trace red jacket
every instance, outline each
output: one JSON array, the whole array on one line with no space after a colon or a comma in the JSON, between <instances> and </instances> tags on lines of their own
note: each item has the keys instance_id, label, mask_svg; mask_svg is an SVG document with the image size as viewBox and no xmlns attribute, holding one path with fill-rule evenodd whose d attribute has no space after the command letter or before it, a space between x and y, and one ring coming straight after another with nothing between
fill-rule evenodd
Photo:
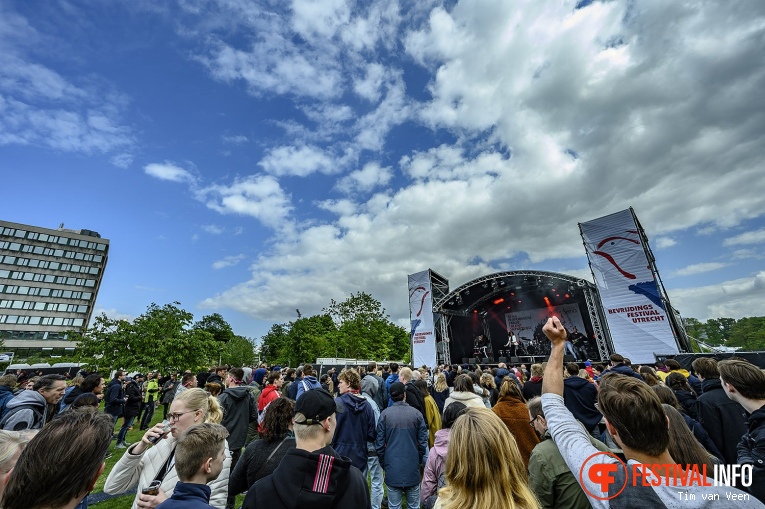
<instances>
[{"instance_id":1,"label":"red jacket","mask_svg":"<svg viewBox=\"0 0 765 509\"><path fill-rule=\"evenodd\" d=\"M263 421L265 414L266 407L274 400L281 396L275 385L267 385L262 391L258 400L258 429L262 434L265 430L263 427Z\"/></svg>"}]
</instances>

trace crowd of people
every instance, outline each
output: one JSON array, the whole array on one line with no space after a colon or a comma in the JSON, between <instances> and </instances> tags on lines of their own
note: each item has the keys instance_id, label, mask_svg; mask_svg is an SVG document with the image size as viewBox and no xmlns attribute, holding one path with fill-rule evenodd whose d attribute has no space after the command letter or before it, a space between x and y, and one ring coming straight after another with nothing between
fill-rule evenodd
<instances>
[{"instance_id":1,"label":"crowd of people","mask_svg":"<svg viewBox=\"0 0 765 509\"><path fill-rule=\"evenodd\" d=\"M107 454L121 454L106 476L103 492L117 495L136 488L132 508L234 508L237 495L245 493L243 508L462 508L713 507L765 507L765 373L744 359L695 358L689 372L673 359L637 367L617 353L606 363L563 363L568 335L555 317L542 328L550 343L550 356L545 364L492 367L448 365L431 368L372 363L319 374L312 365L240 367L218 366L199 373L114 373L108 383L100 373L82 373L70 381L64 375L0 376L0 508L87 507L88 494L103 473ZM718 472L743 471L733 482L718 482ZM127 431L135 427L144 433L136 443L127 443ZM155 424L154 412L161 407L163 420Z\"/></svg>"}]
</instances>

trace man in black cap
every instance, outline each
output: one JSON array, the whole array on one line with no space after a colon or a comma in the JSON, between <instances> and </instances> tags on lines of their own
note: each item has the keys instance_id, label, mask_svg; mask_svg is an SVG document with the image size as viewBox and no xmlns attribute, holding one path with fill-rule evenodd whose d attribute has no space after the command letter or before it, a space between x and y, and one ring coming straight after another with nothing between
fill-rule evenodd
<instances>
[{"instance_id":1,"label":"man in black cap","mask_svg":"<svg viewBox=\"0 0 765 509\"><path fill-rule=\"evenodd\" d=\"M342 509L371 508L367 484L359 469L353 466L350 460L337 454L330 445L336 426L335 412L343 413L344 409L337 406L332 396L325 389L314 389L303 393L295 405L294 428L296 448L289 450L273 473L257 482L249 489L242 508L247 509L267 507L271 509L306 507L313 509L333 508Z\"/></svg>"}]
</instances>

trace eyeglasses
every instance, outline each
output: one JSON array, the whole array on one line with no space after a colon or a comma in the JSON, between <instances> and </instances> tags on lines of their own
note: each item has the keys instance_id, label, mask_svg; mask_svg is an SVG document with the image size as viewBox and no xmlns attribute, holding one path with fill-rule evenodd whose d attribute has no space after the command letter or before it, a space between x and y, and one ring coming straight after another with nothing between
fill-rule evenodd
<instances>
[{"instance_id":1,"label":"eyeglasses","mask_svg":"<svg viewBox=\"0 0 765 509\"><path fill-rule=\"evenodd\" d=\"M179 421L180 417L185 414L195 412L199 410L188 410L190 411L182 412L177 412L168 414L168 418L170 422L175 422Z\"/></svg>"},{"instance_id":2,"label":"eyeglasses","mask_svg":"<svg viewBox=\"0 0 765 509\"><path fill-rule=\"evenodd\" d=\"M533 427L534 426L534 422L536 421L539 416L536 416L535 418L529 421L529 425Z\"/></svg>"}]
</instances>

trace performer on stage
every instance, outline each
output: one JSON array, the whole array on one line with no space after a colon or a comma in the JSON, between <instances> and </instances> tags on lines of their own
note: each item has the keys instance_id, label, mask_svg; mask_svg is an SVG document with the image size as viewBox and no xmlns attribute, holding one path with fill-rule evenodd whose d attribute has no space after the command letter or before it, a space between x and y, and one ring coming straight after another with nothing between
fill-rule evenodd
<instances>
[{"instance_id":1,"label":"performer on stage","mask_svg":"<svg viewBox=\"0 0 765 509\"><path fill-rule=\"evenodd\" d=\"M504 346L505 350L509 357L515 357L517 353L517 349L519 345L519 341L512 330L508 330L508 341Z\"/></svg>"}]
</instances>

